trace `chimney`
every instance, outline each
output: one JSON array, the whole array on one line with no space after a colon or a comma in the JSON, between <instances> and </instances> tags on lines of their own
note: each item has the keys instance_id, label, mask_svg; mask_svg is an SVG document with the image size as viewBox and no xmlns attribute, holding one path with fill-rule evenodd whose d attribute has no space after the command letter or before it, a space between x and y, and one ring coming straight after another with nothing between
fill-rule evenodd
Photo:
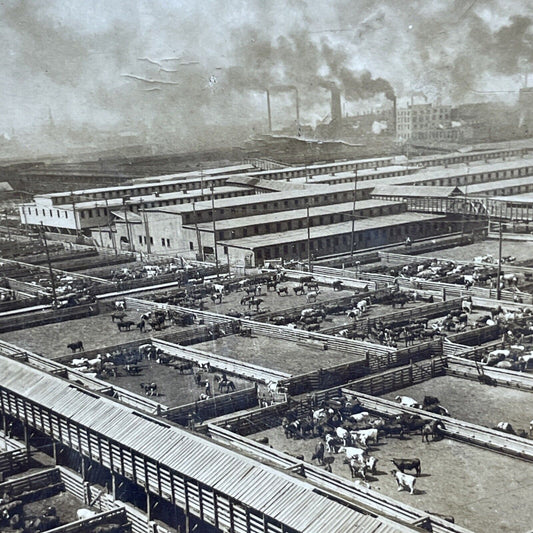
<instances>
[{"instance_id":1,"label":"chimney","mask_svg":"<svg viewBox=\"0 0 533 533\"><path fill-rule=\"evenodd\" d=\"M340 126L342 122L342 118L341 95L340 91L337 87L331 86L331 121L335 126Z\"/></svg>"},{"instance_id":2,"label":"chimney","mask_svg":"<svg viewBox=\"0 0 533 533\"><path fill-rule=\"evenodd\" d=\"M397 99L395 95L393 95L392 98L392 105L393 103L392 112L392 125L391 129L392 131L392 135L395 136L397 135Z\"/></svg>"},{"instance_id":3,"label":"chimney","mask_svg":"<svg viewBox=\"0 0 533 533\"><path fill-rule=\"evenodd\" d=\"M270 92L267 88L266 92L267 100L268 124L268 132L272 134L272 126L271 107L270 96Z\"/></svg>"},{"instance_id":4,"label":"chimney","mask_svg":"<svg viewBox=\"0 0 533 533\"><path fill-rule=\"evenodd\" d=\"M294 88L296 101L296 117L297 127L301 126L300 125L300 121L299 104L299 95L298 90L295 86Z\"/></svg>"}]
</instances>

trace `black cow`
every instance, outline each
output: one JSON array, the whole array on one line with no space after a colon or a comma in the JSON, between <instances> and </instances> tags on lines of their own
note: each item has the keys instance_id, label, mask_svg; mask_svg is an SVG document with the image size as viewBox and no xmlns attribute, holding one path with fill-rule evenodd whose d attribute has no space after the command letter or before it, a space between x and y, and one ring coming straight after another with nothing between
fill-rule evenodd
<instances>
[{"instance_id":1,"label":"black cow","mask_svg":"<svg viewBox=\"0 0 533 533\"><path fill-rule=\"evenodd\" d=\"M405 470L416 470L416 475L420 477L421 471L421 462L419 458L393 458L391 461L403 474Z\"/></svg>"},{"instance_id":2,"label":"black cow","mask_svg":"<svg viewBox=\"0 0 533 533\"><path fill-rule=\"evenodd\" d=\"M117 324L119 332L120 331L130 331L132 326L136 325L134 321L129 320L127 321L119 321Z\"/></svg>"},{"instance_id":3,"label":"black cow","mask_svg":"<svg viewBox=\"0 0 533 533\"><path fill-rule=\"evenodd\" d=\"M80 352L84 350L83 343L81 340L80 341L74 342L67 345L67 348L71 349L74 354L78 349Z\"/></svg>"}]
</instances>

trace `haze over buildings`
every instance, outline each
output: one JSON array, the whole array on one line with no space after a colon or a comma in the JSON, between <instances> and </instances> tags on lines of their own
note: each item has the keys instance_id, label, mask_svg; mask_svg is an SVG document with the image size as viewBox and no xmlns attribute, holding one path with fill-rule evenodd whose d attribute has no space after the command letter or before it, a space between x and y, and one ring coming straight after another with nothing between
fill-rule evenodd
<instances>
[{"instance_id":1,"label":"haze over buildings","mask_svg":"<svg viewBox=\"0 0 533 533\"><path fill-rule=\"evenodd\" d=\"M319 125L330 113L330 90L341 91L344 114L352 115L375 108L390 109L395 94L403 106L413 93L423 95L432 103L453 104L501 100L515 105L533 56L532 6L518 0L474 2L382 2L358 1L356 10L352 2L263 2L251 0L232 3L231 10L225 2L93 2L69 1L38 3L11 0L0 7L3 46L0 115L0 157L70 151L83 146L88 150L130 145L153 144L164 150L186 150L231 144L268 130L265 90L273 86L293 86L299 90L299 116L302 125ZM292 95L273 95L273 106L277 105L280 128L295 125Z\"/></svg>"}]
</instances>

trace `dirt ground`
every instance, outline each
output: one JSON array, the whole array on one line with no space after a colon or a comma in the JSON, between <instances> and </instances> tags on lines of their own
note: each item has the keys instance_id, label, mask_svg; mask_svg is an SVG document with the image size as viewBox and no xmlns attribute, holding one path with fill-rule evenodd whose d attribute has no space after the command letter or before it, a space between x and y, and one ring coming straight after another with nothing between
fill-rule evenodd
<instances>
[{"instance_id":1,"label":"dirt ground","mask_svg":"<svg viewBox=\"0 0 533 533\"><path fill-rule=\"evenodd\" d=\"M382 396L387 399L394 400L395 395L406 395L423 402L424 395L436 396L440 401L442 406L449 410L452 417L488 427L494 427L500 422L509 422L515 428L529 430L529 424L533 417L533 393L502 387L485 385L477 382L451 376L443 376Z\"/></svg>"},{"instance_id":2,"label":"dirt ground","mask_svg":"<svg viewBox=\"0 0 533 533\"><path fill-rule=\"evenodd\" d=\"M136 376L130 376L124 370L120 368L118 377L105 378L110 384L122 387L138 394L142 393L140 382L156 383L159 395L152 398L169 407L184 405L198 400L200 394L205 392L205 383L207 379L210 383L211 396L218 396L222 394L218 389L218 385L215 381L215 375L221 376L221 372L202 373L202 386L197 386L194 379L194 374L188 371L182 374L177 370L169 366L157 364L153 361L144 360L139 365L142 372ZM228 378L234 383L236 390L252 387L253 382L228 374Z\"/></svg>"},{"instance_id":3,"label":"dirt ground","mask_svg":"<svg viewBox=\"0 0 533 533\"><path fill-rule=\"evenodd\" d=\"M498 248L499 244L497 239L486 239L484 241L465 246L459 246L447 249L438 250L433 253L422 254L427 257L432 257L464 261L473 261L475 257L487 255L492 255L497 261L498 255ZM512 256L516 257L517 261L531 259L531 244L527 243L507 240L503 239L502 250L502 256Z\"/></svg>"},{"instance_id":4,"label":"dirt ground","mask_svg":"<svg viewBox=\"0 0 533 533\"><path fill-rule=\"evenodd\" d=\"M67 524L77 520L76 511L81 508L86 508L88 507L68 492L64 491L53 496L35 501L24 505L23 510L25 518L36 517L40 516L45 509L50 506L55 506L61 525Z\"/></svg>"},{"instance_id":5,"label":"dirt ground","mask_svg":"<svg viewBox=\"0 0 533 533\"><path fill-rule=\"evenodd\" d=\"M330 349L322 350L322 344L298 343L254 334L251 338L234 335L220 338L214 341L195 344L194 348L214 353L246 362L296 375L340 364L355 360L353 355Z\"/></svg>"},{"instance_id":6,"label":"dirt ground","mask_svg":"<svg viewBox=\"0 0 533 533\"><path fill-rule=\"evenodd\" d=\"M448 439L423 444L419 434L402 439L394 438L380 439L380 443L370 449L370 454L378 459L376 474L368 477L371 488L399 501L422 510L455 516L455 522L475 532L487 531L513 533L529 531L533 522L533 508L529 505L531 491L533 487L533 464L499 454L480 448ZM310 462L317 438L302 440L286 439L280 426L251 436L253 438L268 437L270 445L276 449L295 455L303 454L306 461ZM415 484L415 494L411 495L406 490L398 492L396 483L389 471L395 467L390 460L395 457L402 458L416 457L421 459L422 473ZM333 473L351 479L349 465L343 464L344 454L325 454L333 461L331 465Z\"/></svg>"},{"instance_id":7,"label":"dirt ground","mask_svg":"<svg viewBox=\"0 0 533 533\"><path fill-rule=\"evenodd\" d=\"M111 313L103 313L96 316L8 332L0 334L0 339L14 344L20 347L53 359L72 353L66 346L70 343L82 340L85 350L98 349L146 338L155 337L183 330L182 326L173 326L165 327L161 332L149 331L141 333L134 325L130 331L119 332L117 324L112 322ZM139 322L141 313L135 310L129 310L126 319Z\"/></svg>"}]
</instances>

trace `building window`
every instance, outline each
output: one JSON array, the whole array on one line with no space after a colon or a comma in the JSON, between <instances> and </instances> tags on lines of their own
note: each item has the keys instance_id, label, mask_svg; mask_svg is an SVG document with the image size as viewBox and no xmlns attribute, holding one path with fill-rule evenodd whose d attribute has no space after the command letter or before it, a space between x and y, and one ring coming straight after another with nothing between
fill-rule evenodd
<instances>
[{"instance_id":1,"label":"building window","mask_svg":"<svg viewBox=\"0 0 533 533\"><path fill-rule=\"evenodd\" d=\"M93 211L91 210L89 210L88 213L89 218L92 218L93 216Z\"/></svg>"},{"instance_id":2,"label":"building window","mask_svg":"<svg viewBox=\"0 0 533 533\"><path fill-rule=\"evenodd\" d=\"M82 211L80 212L80 216L82 219L85 218L85 213L86 212Z\"/></svg>"},{"instance_id":3,"label":"building window","mask_svg":"<svg viewBox=\"0 0 533 533\"><path fill-rule=\"evenodd\" d=\"M58 210L56 210L57 217L60 218L60 211Z\"/></svg>"},{"instance_id":4,"label":"building window","mask_svg":"<svg viewBox=\"0 0 533 533\"><path fill-rule=\"evenodd\" d=\"M170 247L170 239L166 239L167 247Z\"/></svg>"},{"instance_id":5,"label":"building window","mask_svg":"<svg viewBox=\"0 0 533 533\"><path fill-rule=\"evenodd\" d=\"M228 247L226 246L224 246L223 251L224 251L224 255L228 255Z\"/></svg>"},{"instance_id":6,"label":"building window","mask_svg":"<svg viewBox=\"0 0 533 533\"><path fill-rule=\"evenodd\" d=\"M153 237L150 237L150 244L153 245L154 244Z\"/></svg>"},{"instance_id":7,"label":"building window","mask_svg":"<svg viewBox=\"0 0 533 533\"><path fill-rule=\"evenodd\" d=\"M142 240L142 236L140 234L138 238L139 238L139 244L143 245L141 244L143 244Z\"/></svg>"},{"instance_id":8,"label":"building window","mask_svg":"<svg viewBox=\"0 0 533 533\"><path fill-rule=\"evenodd\" d=\"M68 218L68 212L65 211L64 215L65 213L65 218Z\"/></svg>"},{"instance_id":9,"label":"building window","mask_svg":"<svg viewBox=\"0 0 533 533\"><path fill-rule=\"evenodd\" d=\"M165 238L161 238L161 242L163 247L165 247Z\"/></svg>"},{"instance_id":10,"label":"building window","mask_svg":"<svg viewBox=\"0 0 533 533\"><path fill-rule=\"evenodd\" d=\"M189 245L191 251L194 250L194 245L192 241L191 242L190 240Z\"/></svg>"}]
</instances>

